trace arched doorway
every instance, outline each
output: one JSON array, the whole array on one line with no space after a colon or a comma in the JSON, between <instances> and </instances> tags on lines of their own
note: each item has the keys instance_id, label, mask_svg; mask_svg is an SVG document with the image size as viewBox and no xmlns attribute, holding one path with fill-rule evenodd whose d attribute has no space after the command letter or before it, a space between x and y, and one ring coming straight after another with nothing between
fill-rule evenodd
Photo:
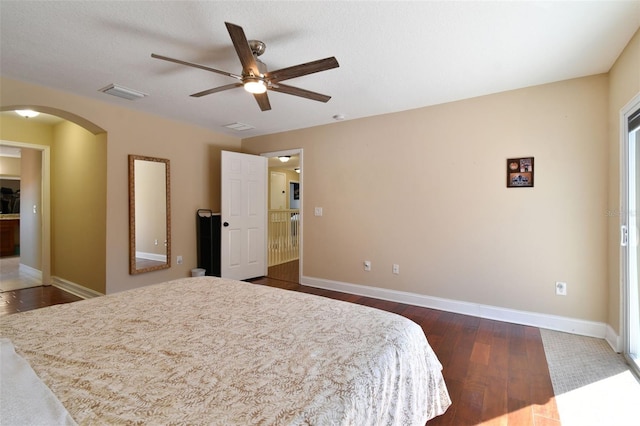
<instances>
[{"instance_id":1,"label":"arched doorway","mask_svg":"<svg viewBox=\"0 0 640 426\"><path fill-rule=\"evenodd\" d=\"M24 119L14 114L14 109L25 109L24 104L0 107L2 123L2 145L15 147L38 152L42 158L41 195L39 200L21 206L21 221L34 227L26 231L40 230L39 263L36 256L24 264L29 268L41 272L41 282L46 285L55 284L73 292L77 290L82 292L84 288L100 293L105 293L106 268L106 134L103 129L76 115L53 108L28 106L29 108L41 112L41 118ZM37 217L39 221L32 221L33 217Z\"/></svg>"}]
</instances>

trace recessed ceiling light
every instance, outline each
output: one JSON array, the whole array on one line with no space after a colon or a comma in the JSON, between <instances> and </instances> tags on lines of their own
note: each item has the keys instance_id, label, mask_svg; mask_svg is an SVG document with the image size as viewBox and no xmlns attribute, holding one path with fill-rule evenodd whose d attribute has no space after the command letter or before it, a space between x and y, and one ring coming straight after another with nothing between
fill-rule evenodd
<instances>
[{"instance_id":1,"label":"recessed ceiling light","mask_svg":"<svg viewBox=\"0 0 640 426\"><path fill-rule=\"evenodd\" d=\"M31 110L15 110L16 113L21 116L25 118L31 118L35 117L39 115L39 112Z\"/></svg>"}]
</instances>

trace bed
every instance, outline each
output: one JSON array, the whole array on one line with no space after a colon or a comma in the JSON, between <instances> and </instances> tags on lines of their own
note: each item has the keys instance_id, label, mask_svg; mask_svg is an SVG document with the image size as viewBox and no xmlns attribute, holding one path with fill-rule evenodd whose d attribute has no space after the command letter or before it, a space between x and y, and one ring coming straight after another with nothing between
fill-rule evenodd
<instances>
[{"instance_id":1,"label":"bed","mask_svg":"<svg viewBox=\"0 0 640 426\"><path fill-rule=\"evenodd\" d=\"M25 361L65 411L55 413L58 423L79 424L337 425L424 425L427 420L445 412L450 402L439 363L420 326L402 316L368 307L307 294L208 276L182 279L82 301L6 316L0 322L3 352L15 349L14 358ZM3 399L9 397L6 384L14 381L5 378L10 364L3 362ZM38 409L31 408L26 415L38 415ZM16 409L11 415L21 415Z\"/></svg>"}]
</instances>

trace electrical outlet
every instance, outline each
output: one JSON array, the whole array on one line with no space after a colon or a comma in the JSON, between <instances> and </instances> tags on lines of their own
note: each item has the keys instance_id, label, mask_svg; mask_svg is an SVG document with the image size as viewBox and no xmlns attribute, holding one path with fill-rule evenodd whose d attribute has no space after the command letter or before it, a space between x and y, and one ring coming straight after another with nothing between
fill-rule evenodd
<instances>
[{"instance_id":1,"label":"electrical outlet","mask_svg":"<svg viewBox=\"0 0 640 426\"><path fill-rule=\"evenodd\" d=\"M371 271L371 262L367 260L366 259L363 263L364 267L364 271Z\"/></svg>"},{"instance_id":2,"label":"electrical outlet","mask_svg":"<svg viewBox=\"0 0 640 426\"><path fill-rule=\"evenodd\" d=\"M564 282L556 282L555 285L556 295L565 296L567 295L567 284Z\"/></svg>"},{"instance_id":3,"label":"electrical outlet","mask_svg":"<svg viewBox=\"0 0 640 426\"><path fill-rule=\"evenodd\" d=\"M182 264L183 262L183 257L181 256L177 256L177 260L176 260L178 265Z\"/></svg>"},{"instance_id":4,"label":"electrical outlet","mask_svg":"<svg viewBox=\"0 0 640 426\"><path fill-rule=\"evenodd\" d=\"M392 269L392 273L397 275L398 274L400 273L399 264L393 264Z\"/></svg>"}]
</instances>

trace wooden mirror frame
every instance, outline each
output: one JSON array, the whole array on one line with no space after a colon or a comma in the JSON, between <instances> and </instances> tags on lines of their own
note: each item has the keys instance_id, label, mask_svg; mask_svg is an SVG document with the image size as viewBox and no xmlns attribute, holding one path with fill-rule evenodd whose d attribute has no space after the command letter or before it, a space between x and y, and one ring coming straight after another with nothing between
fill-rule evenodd
<instances>
[{"instance_id":1,"label":"wooden mirror frame","mask_svg":"<svg viewBox=\"0 0 640 426\"><path fill-rule=\"evenodd\" d=\"M129 273L133 275L158 270L171 268L171 213L170 190L170 163L168 159L159 158L134 155L128 155L129 167ZM166 189L165 193L166 207L166 262L158 262L148 261L152 264L141 267L137 267L136 246L136 204L135 181L135 165L136 161L143 161L165 163L165 177Z\"/></svg>"}]
</instances>

